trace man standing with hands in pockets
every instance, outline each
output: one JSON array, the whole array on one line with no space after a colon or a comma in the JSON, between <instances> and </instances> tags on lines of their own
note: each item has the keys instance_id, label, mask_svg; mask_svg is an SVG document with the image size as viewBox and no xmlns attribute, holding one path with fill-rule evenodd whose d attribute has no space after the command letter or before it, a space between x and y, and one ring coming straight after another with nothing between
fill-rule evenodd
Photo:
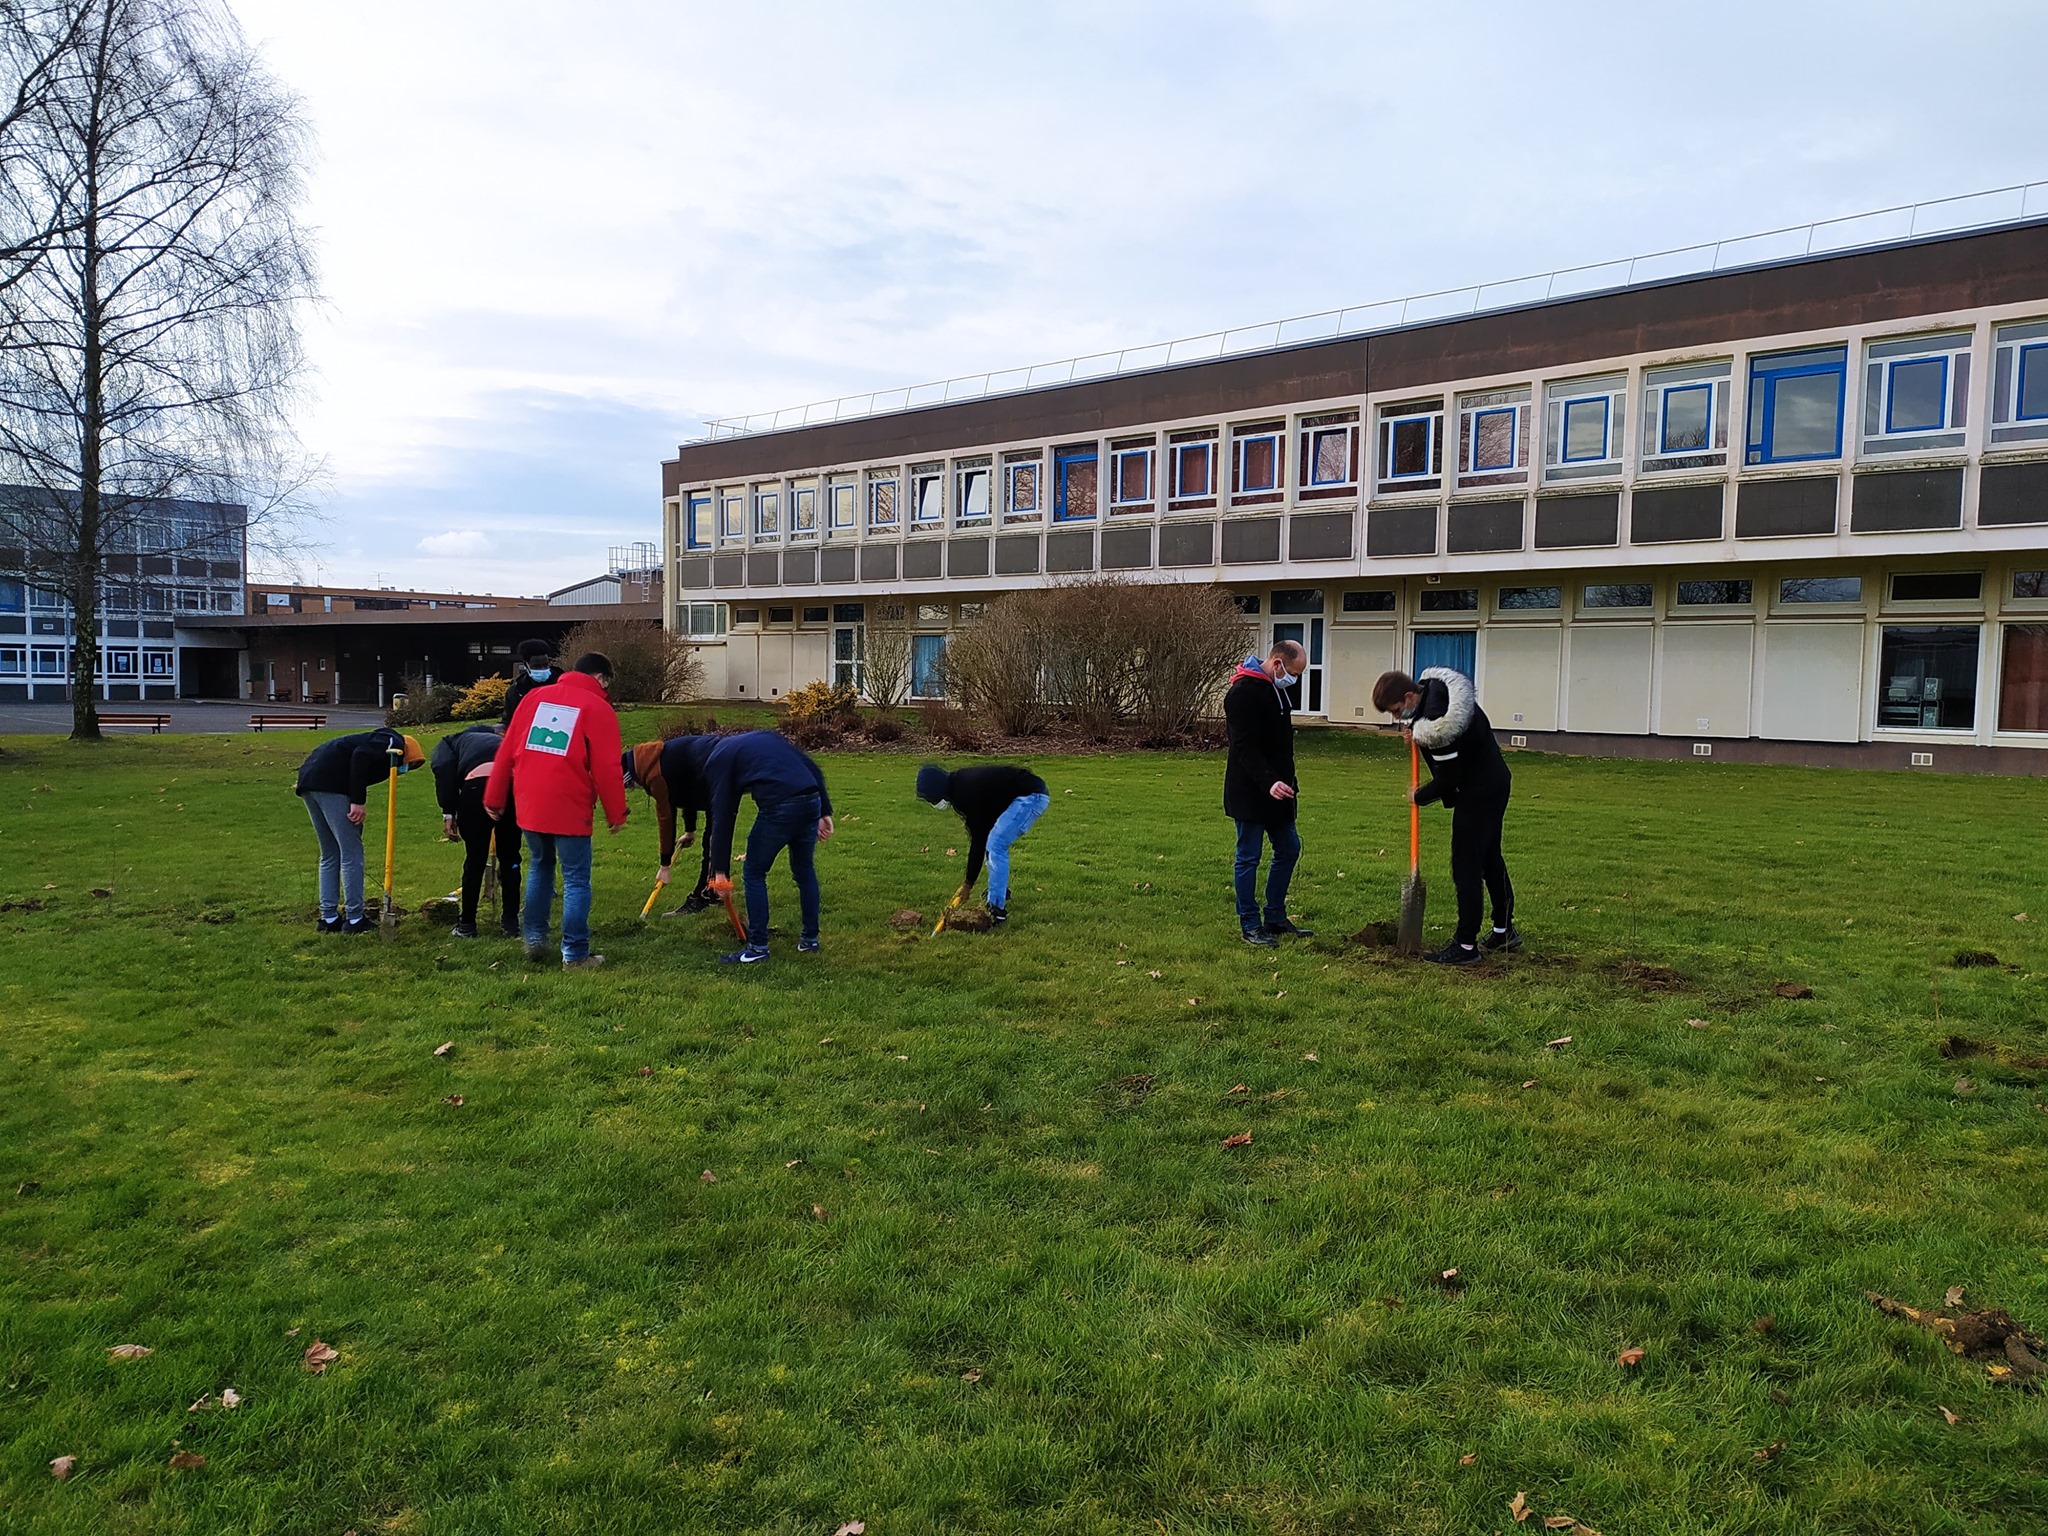
<instances>
[{"instance_id":1,"label":"man standing with hands in pockets","mask_svg":"<svg viewBox=\"0 0 2048 1536\"><path fill-rule=\"evenodd\" d=\"M1298 786L1294 761L1290 699L1286 690L1307 664L1304 649L1294 641L1278 640L1263 661L1254 653L1235 672L1223 702L1228 740L1223 807L1236 824L1235 899L1243 940L1258 947L1274 947L1281 936L1308 937L1311 931L1294 925L1286 911L1288 887L1301 850L1296 820ZM1257 899L1257 871L1265 842L1273 846L1262 915Z\"/></svg>"}]
</instances>

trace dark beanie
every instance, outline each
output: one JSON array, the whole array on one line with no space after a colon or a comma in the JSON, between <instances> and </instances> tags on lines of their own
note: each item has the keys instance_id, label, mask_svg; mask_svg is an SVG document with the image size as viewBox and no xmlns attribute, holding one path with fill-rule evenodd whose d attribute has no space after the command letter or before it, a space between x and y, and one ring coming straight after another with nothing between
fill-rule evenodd
<instances>
[{"instance_id":1,"label":"dark beanie","mask_svg":"<svg viewBox=\"0 0 2048 1536\"><path fill-rule=\"evenodd\" d=\"M623 782L626 787L635 787L636 783L635 773L634 750L630 747L622 750L621 763Z\"/></svg>"},{"instance_id":2,"label":"dark beanie","mask_svg":"<svg viewBox=\"0 0 2048 1536\"><path fill-rule=\"evenodd\" d=\"M915 791L920 799L933 804L946 799L951 775L940 765L932 763L921 766L918 772Z\"/></svg>"}]
</instances>

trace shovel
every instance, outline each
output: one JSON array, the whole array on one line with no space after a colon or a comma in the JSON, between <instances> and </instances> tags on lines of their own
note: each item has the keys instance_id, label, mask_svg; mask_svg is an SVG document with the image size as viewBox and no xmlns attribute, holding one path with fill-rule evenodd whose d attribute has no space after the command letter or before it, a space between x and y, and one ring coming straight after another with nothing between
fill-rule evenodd
<instances>
[{"instance_id":1,"label":"shovel","mask_svg":"<svg viewBox=\"0 0 2048 1536\"><path fill-rule=\"evenodd\" d=\"M952 897L932 930L934 938L944 931L948 919L952 912L964 902L968 894L968 887L964 884Z\"/></svg>"},{"instance_id":2,"label":"shovel","mask_svg":"<svg viewBox=\"0 0 2048 1536\"><path fill-rule=\"evenodd\" d=\"M719 876L710 881L710 887L721 900L736 937L744 944L748 941L747 931L737 912L733 896L733 888L729 877Z\"/></svg>"},{"instance_id":3,"label":"shovel","mask_svg":"<svg viewBox=\"0 0 2048 1536\"><path fill-rule=\"evenodd\" d=\"M665 878L658 878L652 891L644 904L640 916L643 921L648 917L668 882Z\"/></svg>"},{"instance_id":4,"label":"shovel","mask_svg":"<svg viewBox=\"0 0 2048 1536\"><path fill-rule=\"evenodd\" d=\"M397 915L394 903L395 852L396 840L396 803L399 753L394 750L390 752L391 766L388 778L386 842L386 851L382 902L379 921L380 938L395 939L397 927Z\"/></svg>"},{"instance_id":5,"label":"shovel","mask_svg":"<svg viewBox=\"0 0 2048 1536\"><path fill-rule=\"evenodd\" d=\"M1426 894L1425 883L1419 871L1419 808L1414 799L1414 793L1419 786L1419 751L1411 735L1409 742L1411 761L1410 832L1411 867L1401 891L1397 939L1397 952L1410 956L1420 955L1422 948Z\"/></svg>"}]
</instances>

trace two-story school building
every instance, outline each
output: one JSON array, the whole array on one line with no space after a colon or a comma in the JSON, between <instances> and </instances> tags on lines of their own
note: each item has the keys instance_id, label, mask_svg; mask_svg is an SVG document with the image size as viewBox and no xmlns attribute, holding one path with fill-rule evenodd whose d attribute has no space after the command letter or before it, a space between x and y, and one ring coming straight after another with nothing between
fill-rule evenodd
<instances>
[{"instance_id":1,"label":"two-story school building","mask_svg":"<svg viewBox=\"0 0 2048 1536\"><path fill-rule=\"evenodd\" d=\"M1062 384L691 442L663 466L665 622L697 640L715 697L769 699L820 676L860 682L867 622L912 625L917 693L937 693L946 640L999 592L1094 573L1227 584L1263 642L1292 636L1309 650L1301 710L1340 725L1374 721L1369 689L1382 669L1452 665L1473 674L1491 718L1512 744L1611 753L2043 772L2048 744L2048 219L1741 267Z\"/></svg>"}]
</instances>

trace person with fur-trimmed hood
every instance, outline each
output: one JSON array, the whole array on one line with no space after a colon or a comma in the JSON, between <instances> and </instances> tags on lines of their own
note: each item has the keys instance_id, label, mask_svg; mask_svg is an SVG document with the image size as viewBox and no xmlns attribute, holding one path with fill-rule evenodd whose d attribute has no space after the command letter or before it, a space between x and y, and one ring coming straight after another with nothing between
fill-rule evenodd
<instances>
[{"instance_id":1,"label":"person with fur-trimmed hood","mask_svg":"<svg viewBox=\"0 0 2048 1536\"><path fill-rule=\"evenodd\" d=\"M670 884L672 858L677 847L688 848L696 841L697 822L706 807L702 802L703 790L692 765L692 755L702 756L690 743L697 738L688 735L641 743L624 750L621 761L625 787L641 786L653 801L656 808L660 854L656 880L663 886ZM693 914L717 903L717 897L709 890L710 848L708 839L703 849L697 881L679 910ZM682 836L677 836L677 811L685 818Z\"/></svg>"},{"instance_id":2,"label":"person with fur-trimmed hood","mask_svg":"<svg viewBox=\"0 0 2048 1536\"><path fill-rule=\"evenodd\" d=\"M1503 823L1511 792L1511 774L1470 678L1450 667L1425 669L1419 681L1400 670L1385 672L1373 689L1373 707L1396 717L1430 767L1431 778L1412 793L1418 806L1440 801L1452 810L1451 871L1458 907L1457 927L1451 943L1425 957L1434 962L1458 965L1477 963L1488 953L1517 950L1523 941L1513 922L1514 894L1502 851ZM1479 934L1484 896L1490 896L1494 923L1482 946Z\"/></svg>"}]
</instances>

